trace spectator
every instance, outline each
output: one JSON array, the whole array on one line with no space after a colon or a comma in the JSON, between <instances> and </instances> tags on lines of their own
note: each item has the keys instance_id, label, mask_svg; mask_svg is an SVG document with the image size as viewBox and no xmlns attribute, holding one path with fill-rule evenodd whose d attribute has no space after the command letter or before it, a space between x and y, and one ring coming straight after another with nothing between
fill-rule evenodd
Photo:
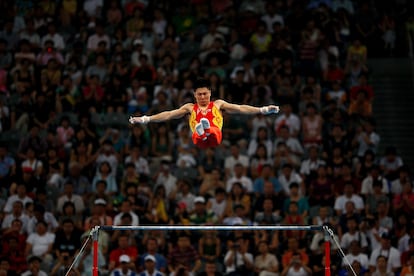
<instances>
[{"instance_id":1,"label":"spectator","mask_svg":"<svg viewBox=\"0 0 414 276\"><path fill-rule=\"evenodd\" d=\"M27 190L25 185L22 183L18 183L16 189L16 194L14 194L8 197L7 201L3 209L5 213L9 213L12 212L14 203L17 201L21 201L24 206L28 203L32 203L33 201L27 194Z\"/></svg>"},{"instance_id":2,"label":"spectator","mask_svg":"<svg viewBox=\"0 0 414 276\"><path fill-rule=\"evenodd\" d=\"M130 264L131 260L129 256L125 254L119 257L119 261L120 265L115 269L112 271L110 275L113 276L122 275L131 276L135 276L136 274L135 269L133 270L130 269Z\"/></svg>"},{"instance_id":3,"label":"spectator","mask_svg":"<svg viewBox=\"0 0 414 276\"><path fill-rule=\"evenodd\" d=\"M263 241L258 244L258 250L260 254L255 257L254 265L255 267L255 273L262 276L266 275L269 276L273 276L278 275L279 269L279 262L277 258L274 254L268 252L268 244L264 241Z\"/></svg>"},{"instance_id":4,"label":"spectator","mask_svg":"<svg viewBox=\"0 0 414 276\"><path fill-rule=\"evenodd\" d=\"M386 265L386 271L393 272L397 272L401 267L401 261L400 257L401 254L395 247L391 246L391 236L388 232L381 235L381 247L376 249L372 251L369 261L370 267L370 271L373 272L376 270L378 257L383 256L385 257Z\"/></svg>"},{"instance_id":5,"label":"spectator","mask_svg":"<svg viewBox=\"0 0 414 276\"><path fill-rule=\"evenodd\" d=\"M299 184L295 182L292 182L289 187L290 189L289 197L285 199L283 206L284 206L283 211L285 213L289 213L290 203L292 202L296 202L298 206L298 213L306 220L309 213L309 208L308 199L305 197L300 195L299 192Z\"/></svg>"},{"instance_id":6,"label":"spectator","mask_svg":"<svg viewBox=\"0 0 414 276\"><path fill-rule=\"evenodd\" d=\"M87 218L84 222L84 227L85 231L91 229L92 219L95 217L99 218L100 222L100 225L113 225L113 221L112 217L108 216L106 213L107 203L104 199L100 198L94 200L93 205L91 212L91 217Z\"/></svg>"},{"instance_id":7,"label":"spectator","mask_svg":"<svg viewBox=\"0 0 414 276\"><path fill-rule=\"evenodd\" d=\"M55 241L55 237L56 237L54 233L48 231L48 225L43 221L38 221L36 225L36 231L30 234L27 239L25 251L26 256L33 255L38 257L42 259L43 267L48 271L49 271L54 260L53 255L53 245Z\"/></svg>"},{"instance_id":8,"label":"spectator","mask_svg":"<svg viewBox=\"0 0 414 276\"><path fill-rule=\"evenodd\" d=\"M308 275L306 276L312 275L312 271L306 264L305 265L301 259L301 255L298 253L294 253L291 263L287 266L284 269L281 274L283 276L303 275Z\"/></svg>"},{"instance_id":9,"label":"spectator","mask_svg":"<svg viewBox=\"0 0 414 276\"><path fill-rule=\"evenodd\" d=\"M302 263L306 265L309 263L309 257L305 251L299 250L299 242L297 238L298 237L290 237L287 241L287 248L284 252L282 256L282 265L284 270L290 266L292 262L294 256L298 254L299 252L299 257Z\"/></svg>"},{"instance_id":10,"label":"spectator","mask_svg":"<svg viewBox=\"0 0 414 276\"><path fill-rule=\"evenodd\" d=\"M23 202L19 200L13 202L11 213L7 214L3 219L1 227L3 231L7 231L11 228L13 223L16 219L19 220L22 225L21 231L25 233L27 233L27 227L29 222L29 218L23 211L24 205L23 207Z\"/></svg>"},{"instance_id":11,"label":"spectator","mask_svg":"<svg viewBox=\"0 0 414 276\"><path fill-rule=\"evenodd\" d=\"M342 235L341 240L341 247L348 252L351 252L350 249L351 246L353 241L357 241L360 249L362 249L362 252L366 252L368 248L368 243L366 235L360 231L355 217L349 217L347 220L347 231ZM367 263L360 262L362 266L363 267L367 268Z\"/></svg>"},{"instance_id":12,"label":"spectator","mask_svg":"<svg viewBox=\"0 0 414 276\"><path fill-rule=\"evenodd\" d=\"M75 263L75 267L80 271L82 276L92 276L92 270L90 269L93 265L93 258L94 256L92 250L92 243L90 239L85 245L85 249L79 257L78 261ZM103 254L102 250L98 250L98 257L97 255L98 263L98 269L102 270L103 269L105 268L106 264L106 259ZM81 238L81 242L84 244L86 241L89 235L83 234ZM101 236L103 232L101 232L99 236Z\"/></svg>"},{"instance_id":13,"label":"spectator","mask_svg":"<svg viewBox=\"0 0 414 276\"><path fill-rule=\"evenodd\" d=\"M263 207L262 205L263 212L256 211L256 214L254 218L254 221L259 224L272 225L280 223L282 219L280 215L280 210L278 210L273 206L273 202L271 198L268 198L263 200Z\"/></svg>"},{"instance_id":14,"label":"spectator","mask_svg":"<svg viewBox=\"0 0 414 276\"><path fill-rule=\"evenodd\" d=\"M109 255L109 262L108 269L111 271L116 268L120 265L122 261L127 261L127 259L125 256L121 261L120 257L124 255L128 256L129 259L127 263L127 267L130 269L134 269L135 267L135 262L138 256L138 252L136 247L130 244L129 243L129 236L125 234L122 234L118 237L117 242L117 247L112 250Z\"/></svg>"},{"instance_id":15,"label":"spectator","mask_svg":"<svg viewBox=\"0 0 414 276\"><path fill-rule=\"evenodd\" d=\"M155 269L163 273L167 272L167 260L164 255L163 255L159 253L160 247L158 240L154 237L149 237L146 241L145 245L146 247L146 252L142 253L140 257L140 268L145 268L145 258L148 256L153 256L155 259Z\"/></svg>"},{"instance_id":16,"label":"spectator","mask_svg":"<svg viewBox=\"0 0 414 276\"><path fill-rule=\"evenodd\" d=\"M57 212L62 213L64 203L68 201L72 202L75 206L75 210L80 214L84 211L85 207L82 197L79 195L74 193L74 186L72 182L69 181L64 184L63 195L61 196L57 199L57 206L56 208Z\"/></svg>"},{"instance_id":17,"label":"spectator","mask_svg":"<svg viewBox=\"0 0 414 276\"><path fill-rule=\"evenodd\" d=\"M150 275L159 276L164 275L163 273L156 269L156 258L152 255L147 255L144 259L145 263L144 264L145 270L139 274L141 275L139 276L143 276Z\"/></svg>"},{"instance_id":18,"label":"spectator","mask_svg":"<svg viewBox=\"0 0 414 276\"><path fill-rule=\"evenodd\" d=\"M351 201L353 202L358 213L361 213L364 209L364 202L362 198L359 195L355 194L353 184L349 182L345 184L344 189L344 193L340 196L336 198L334 208L338 216L344 213L345 213L346 207L345 209L345 205L347 201Z\"/></svg>"},{"instance_id":19,"label":"spectator","mask_svg":"<svg viewBox=\"0 0 414 276\"><path fill-rule=\"evenodd\" d=\"M118 189L118 187L115 176L115 173L112 172L112 168L110 163L107 161L98 162L99 166L98 172L95 175L92 182L92 189L95 190L98 182L105 181L106 185L105 193L109 195L113 195L117 193ZM107 145L106 145L103 147L111 147Z\"/></svg>"},{"instance_id":20,"label":"spectator","mask_svg":"<svg viewBox=\"0 0 414 276\"><path fill-rule=\"evenodd\" d=\"M44 221L47 225L48 231L52 232L50 233L55 233L59 225L55 217L52 213L45 210L45 207L39 204L35 204L33 210L33 216L31 216L27 224L27 230L28 234L30 234L34 232L38 221Z\"/></svg>"},{"instance_id":21,"label":"spectator","mask_svg":"<svg viewBox=\"0 0 414 276\"><path fill-rule=\"evenodd\" d=\"M398 172L400 168L404 165L402 160L400 156L397 155L397 153L396 148L392 147L390 147L385 150L385 156L384 156L380 159L380 163L381 171L383 171L384 175L384 176L388 181L392 181L398 178Z\"/></svg>"},{"instance_id":22,"label":"spectator","mask_svg":"<svg viewBox=\"0 0 414 276\"><path fill-rule=\"evenodd\" d=\"M373 193L373 187L374 183L377 183L381 188L381 192L385 194L389 194L389 188L387 180L380 174L384 171L377 165L373 165L369 170L369 175L363 179L361 189L361 194L365 196L366 196Z\"/></svg>"},{"instance_id":23,"label":"spectator","mask_svg":"<svg viewBox=\"0 0 414 276\"><path fill-rule=\"evenodd\" d=\"M234 183L240 183L245 193L251 194L253 191L253 184L251 179L247 175L242 164L237 162L234 166L234 175L230 178L228 180L226 184L226 192L230 192L232 188Z\"/></svg>"},{"instance_id":24,"label":"spectator","mask_svg":"<svg viewBox=\"0 0 414 276\"><path fill-rule=\"evenodd\" d=\"M75 256L78 252L78 251L81 246L80 242L82 233L80 229L75 226L74 222L70 219L65 219L61 224L61 228L56 231L56 241L53 246L54 250L55 250L55 254L60 261L65 259L65 252L70 256Z\"/></svg>"},{"instance_id":25,"label":"spectator","mask_svg":"<svg viewBox=\"0 0 414 276\"><path fill-rule=\"evenodd\" d=\"M228 249L226 253L224 258L224 262L226 269L226 274L233 275L242 275L240 274L249 275L253 272L254 268L254 259L252 254L248 250L248 244L243 238L239 238L233 242L231 241L228 242Z\"/></svg>"},{"instance_id":26,"label":"spectator","mask_svg":"<svg viewBox=\"0 0 414 276\"><path fill-rule=\"evenodd\" d=\"M294 183L295 182L299 184L300 190L300 194L303 195L305 194L304 185L303 181L299 174L294 170L292 165L288 163L287 163L283 165L281 174L280 174L278 178L279 182L283 188L284 193L288 196L290 192L289 188L290 184Z\"/></svg>"},{"instance_id":27,"label":"spectator","mask_svg":"<svg viewBox=\"0 0 414 276\"><path fill-rule=\"evenodd\" d=\"M41 257L35 255L28 257L29 269L20 275L26 276L33 275L43 276L47 276L47 274L45 271L41 270L41 265L42 261L43 261Z\"/></svg>"},{"instance_id":28,"label":"spectator","mask_svg":"<svg viewBox=\"0 0 414 276\"><path fill-rule=\"evenodd\" d=\"M390 276L394 276L395 274L394 272L390 271L389 270L387 266L387 257L381 255L377 257L376 266L376 270L370 275L376 276L383 275Z\"/></svg>"},{"instance_id":29,"label":"spectator","mask_svg":"<svg viewBox=\"0 0 414 276\"><path fill-rule=\"evenodd\" d=\"M50 22L47 27L48 31L48 33L44 36L42 37L41 42L42 45L45 45L46 41L53 41L53 44L59 52L64 50L65 48L65 43L63 39L62 35L56 32L56 23L54 22Z\"/></svg>"},{"instance_id":30,"label":"spectator","mask_svg":"<svg viewBox=\"0 0 414 276\"><path fill-rule=\"evenodd\" d=\"M299 132L301 128L301 124L300 119L296 114L292 113L292 108L291 104L284 104L282 108L282 114L278 116L274 124L274 129L277 134L283 125L285 125L289 127L290 135L293 137L298 137Z\"/></svg>"},{"instance_id":31,"label":"spectator","mask_svg":"<svg viewBox=\"0 0 414 276\"><path fill-rule=\"evenodd\" d=\"M176 246L173 248L168 257L168 263L169 271L175 275L182 273L189 273L191 276L197 273L201 266L200 258L197 251L195 249L191 244L188 235L182 234L178 239Z\"/></svg>"}]
</instances>

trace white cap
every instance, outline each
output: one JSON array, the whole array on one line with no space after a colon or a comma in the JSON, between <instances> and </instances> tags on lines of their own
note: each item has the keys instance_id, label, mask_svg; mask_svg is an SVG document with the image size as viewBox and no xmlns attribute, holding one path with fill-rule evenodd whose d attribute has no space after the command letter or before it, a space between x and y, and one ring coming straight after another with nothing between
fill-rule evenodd
<instances>
[{"instance_id":1,"label":"white cap","mask_svg":"<svg viewBox=\"0 0 414 276\"><path fill-rule=\"evenodd\" d=\"M146 261L151 261L156 262L156 258L152 255L148 255L143 259Z\"/></svg>"},{"instance_id":2,"label":"white cap","mask_svg":"<svg viewBox=\"0 0 414 276\"><path fill-rule=\"evenodd\" d=\"M100 198L99 198L95 200L94 203L96 205L106 205L107 203L104 199Z\"/></svg>"},{"instance_id":3,"label":"white cap","mask_svg":"<svg viewBox=\"0 0 414 276\"><path fill-rule=\"evenodd\" d=\"M194 203L203 203L204 205L205 201L204 197L200 196L199 196L194 199Z\"/></svg>"},{"instance_id":4,"label":"white cap","mask_svg":"<svg viewBox=\"0 0 414 276\"><path fill-rule=\"evenodd\" d=\"M135 39L133 42L133 44L134 46L139 45L143 45L143 43L142 39Z\"/></svg>"},{"instance_id":5,"label":"white cap","mask_svg":"<svg viewBox=\"0 0 414 276\"><path fill-rule=\"evenodd\" d=\"M124 262L129 263L131 260L129 256L125 254L124 254L119 257L119 261L120 263Z\"/></svg>"},{"instance_id":6,"label":"white cap","mask_svg":"<svg viewBox=\"0 0 414 276\"><path fill-rule=\"evenodd\" d=\"M235 225L244 225L244 224L243 220L239 217L235 217L232 222L233 227Z\"/></svg>"}]
</instances>

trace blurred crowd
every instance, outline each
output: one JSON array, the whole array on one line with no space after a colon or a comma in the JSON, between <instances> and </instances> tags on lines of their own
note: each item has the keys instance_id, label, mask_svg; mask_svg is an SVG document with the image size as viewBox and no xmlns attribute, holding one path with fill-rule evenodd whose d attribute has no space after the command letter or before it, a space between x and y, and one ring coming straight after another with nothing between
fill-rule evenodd
<instances>
[{"instance_id":1,"label":"blurred crowd","mask_svg":"<svg viewBox=\"0 0 414 276\"><path fill-rule=\"evenodd\" d=\"M0 223L0 275L64 275L84 243L84 248L69 275L92 275L92 243L86 243L92 227L99 225L327 225L331 227L357 275L412 275L414 267L414 197L411 173L393 146L379 151L381 141L372 107L375 92L372 86L368 61L371 56L413 56L414 19L407 1L295 0L254 1L242 0L157 0L54 0L0 1ZM99 231L99 275L186 276L201 275L262 276L325 275L324 234L319 232L291 231L159 231ZM193 100L193 83L200 76L210 81L213 99L223 99L233 103L259 106L273 104L281 105L280 114L248 116L224 113L223 142L219 147L200 150L193 146L187 118L164 123L132 126L127 123L130 115L152 114L175 108ZM332 275L352 275L336 244L332 244Z\"/></svg>"}]
</instances>

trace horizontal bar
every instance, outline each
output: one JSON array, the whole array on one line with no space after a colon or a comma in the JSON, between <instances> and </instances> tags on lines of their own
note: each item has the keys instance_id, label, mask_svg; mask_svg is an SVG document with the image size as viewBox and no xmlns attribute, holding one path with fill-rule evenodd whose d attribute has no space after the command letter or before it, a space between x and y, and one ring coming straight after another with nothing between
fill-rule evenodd
<instances>
[{"instance_id":1,"label":"horizontal bar","mask_svg":"<svg viewBox=\"0 0 414 276\"><path fill-rule=\"evenodd\" d=\"M291 230L314 231L324 231L323 227L318 225L258 225L248 226L236 225L232 226L218 225L152 225L130 226L110 226L107 225L103 226L99 226L99 229L104 230L110 231L117 230L277 230L281 231L286 230Z\"/></svg>"}]
</instances>

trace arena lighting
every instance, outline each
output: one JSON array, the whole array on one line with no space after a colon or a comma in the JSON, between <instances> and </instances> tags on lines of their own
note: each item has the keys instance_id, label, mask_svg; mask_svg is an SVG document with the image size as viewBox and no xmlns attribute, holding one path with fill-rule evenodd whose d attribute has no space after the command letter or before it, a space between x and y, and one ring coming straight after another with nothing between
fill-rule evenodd
<instances>
[{"instance_id":1,"label":"arena lighting","mask_svg":"<svg viewBox=\"0 0 414 276\"><path fill-rule=\"evenodd\" d=\"M142 225L140 226L95 226L91 231L78 254L69 268L65 276L69 275L72 268L82 254L87 244L91 238L93 242L93 257L92 276L98 276L98 246L99 248L98 239L100 230L111 231L118 230L122 231L129 230L137 231L144 230L142 231L153 230L183 230L192 231L213 230L222 231L247 230L251 231L258 230L288 231L288 230L307 231L324 231L325 247L325 276L331 276L330 263L330 252L331 254L330 239L335 243L354 276L358 276L355 272L335 236L333 230L327 226L311 225L254 225L250 226L238 225L231 226L219 225Z\"/></svg>"}]
</instances>

